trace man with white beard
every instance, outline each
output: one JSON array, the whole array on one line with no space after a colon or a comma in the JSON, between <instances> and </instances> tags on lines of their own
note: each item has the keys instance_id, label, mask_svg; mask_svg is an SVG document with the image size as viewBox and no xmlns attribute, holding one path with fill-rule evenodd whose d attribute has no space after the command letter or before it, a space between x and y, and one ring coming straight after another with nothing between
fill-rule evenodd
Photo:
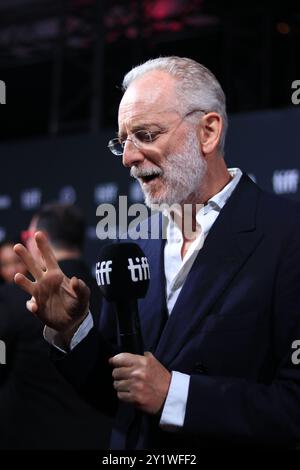
<instances>
[{"instance_id":1,"label":"man with white beard","mask_svg":"<svg viewBox=\"0 0 300 470\"><path fill-rule=\"evenodd\" d=\"M187 236L169 213L167 219L167 239L137 241L150 261L151 281L148 293L139 303L141 326L146 348L144 355L126 353L112 354L111 344L116 341L117 327L110 305L103 303L101 331L96 331L88 307L88 291L83 282L75 278L69 279L60 271L43 234L36 234L36 241L47 267L45 272L20 244L15 249L35 279L34 283L18 273L15 282L33 296L27 307L46 324L45 337L62 351L58 367L100 408L117 414L110 447L117 449L183 449L215 447L295 447L300 440L300 371L291 359L293 341L300 337L300 211L298 205L264 193L239 168L228 169L224 159L224 147L227 124L224 93L214 75L203 66L188 58L166 57L148 61L130 71L123 80L124 94L120 104L118 137L108 143L113 154L122 157L123 163L140 182L147 204L191 205L193 236ZM111 380L108 362L112 369L113 384Z\"/></svg>"}]
</instances>

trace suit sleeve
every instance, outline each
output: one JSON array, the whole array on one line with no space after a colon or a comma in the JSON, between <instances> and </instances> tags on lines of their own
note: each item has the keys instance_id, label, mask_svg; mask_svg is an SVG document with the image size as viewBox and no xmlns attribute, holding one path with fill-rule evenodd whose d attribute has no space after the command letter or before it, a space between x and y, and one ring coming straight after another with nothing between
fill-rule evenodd
<instances>
[{"instance_id":1,"label":"suit sleeve","mask_svg":"<svg viewBox=\"0 0 300 470\"><path fill-rule=\"evenodd\" d=\"M274 289L272 315L271 334L276 367L272 377L268 383L251 382L245 379L200 375L191 375L184 427L184 431L200 437L204 436L244 444L287 444L294 445L300 441L300 365L292 362L292 356L295 351L292 347L292 343L296 340L300 340L300 246L299 227L294 227L282 248Z\"/></svg>"},{"instance_id":2,"label":"suit sleeve","mask_svg":"<svg viewBox=\"0 0 300 470\"><path fill-rule=\"evenodd\" d=\"M69 383L71 383L81 396L90 404L96 408L109 415L115 415L117 404L117 396L113 388L112 369L108 362L109 358L118 352L117 347L112 344L99 330L95 325L83 340L68 354L63 353L52 347L51 354L57 368L63 375ZM104 300L101 316L112 315L111 306Z\"/></svg>"}]
</instances>

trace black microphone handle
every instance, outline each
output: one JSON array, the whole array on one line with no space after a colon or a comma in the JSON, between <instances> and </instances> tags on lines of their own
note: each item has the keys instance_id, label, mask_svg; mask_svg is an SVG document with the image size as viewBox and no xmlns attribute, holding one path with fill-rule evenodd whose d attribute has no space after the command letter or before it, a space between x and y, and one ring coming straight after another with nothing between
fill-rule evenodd
<instances>
[{"instance_id":1,"label":"black microphone handle","mask_svg":"<svg viewBox=\"0 0 300 470\"><path fill-rule=\"evenodd\" d=\"M115 302L115 304L117 315L119 331L119 336L121 345L123 352L127 352L135 354L144 355L144 349L143 340L140 327L137 299L123 299Z\"/></svg>"}]
</instances>

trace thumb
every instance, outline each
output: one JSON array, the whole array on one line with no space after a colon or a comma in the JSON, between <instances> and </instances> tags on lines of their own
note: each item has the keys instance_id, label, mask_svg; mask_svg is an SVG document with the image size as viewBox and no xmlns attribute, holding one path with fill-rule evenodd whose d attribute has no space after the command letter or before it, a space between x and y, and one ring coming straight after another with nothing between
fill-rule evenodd
<instances>
[{"instance_id":1,"label":"thumb","mask_svg":"<svg viewBox=\"0 0 300 470\"><path fill-rule=\"evenodd\" d=\"M152 353L148 351L146 351L145 353L144 351L144 356L148 357L151 358L149 357L154 357Z\"/></svg>"}]
</instances>

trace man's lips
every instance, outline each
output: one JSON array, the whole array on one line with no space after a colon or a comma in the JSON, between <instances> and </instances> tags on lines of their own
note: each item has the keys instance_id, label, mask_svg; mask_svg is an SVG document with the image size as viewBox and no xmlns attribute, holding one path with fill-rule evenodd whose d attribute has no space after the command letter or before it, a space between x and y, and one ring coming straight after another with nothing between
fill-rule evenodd
<instances>
[{"instance_id":1,"label":"man's lips","mask_svg":"<svg viewBox=\"0 0 300 470\"><path fill-rule=\"evenodd\" d=\"M140 177L141 181L145 184L147 184L157 179L160 175L158 174L151 174L153 175L148 175L142 176Z\"/></svg>"}]
</instances>

